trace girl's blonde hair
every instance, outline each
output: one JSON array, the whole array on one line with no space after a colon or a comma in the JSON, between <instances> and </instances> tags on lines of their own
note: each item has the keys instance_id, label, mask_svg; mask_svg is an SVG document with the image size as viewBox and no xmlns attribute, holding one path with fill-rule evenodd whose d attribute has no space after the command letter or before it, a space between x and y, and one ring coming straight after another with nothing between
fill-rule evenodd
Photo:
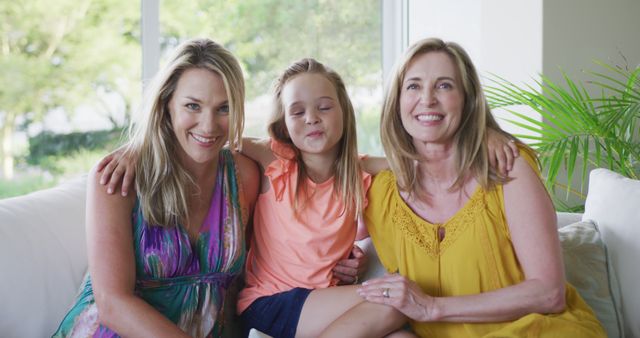
<instances>
[{"instance_id":1,"label":"girl's blonde hair","mask_svg":"<svg viewBox=\"0 0 640 338\"><path fill-rule=\"evenodd\" d=\"M228 98L230 120L228 134L229 148L234 149L240 146L244 122L244 82L241 68L235 57L226 49L219 44L209 39L193 39L183 43L178 47L168 63L154 78L147 88L141 118L131 129L131 140L128 145L129 151L138 154L136 169L136 187L143 215L150 224L165 226L171 226L188 221L188 210L187 206L188 196L197 188L193 178L178 160L177 152L180 145L172 128L169 107L169 103L175 91L179 79L185 70L194 68L207 69L221 76Z\"/></svg>"},{"instance_id":2,"label":"girl's blonde hair","mask_svg":"<svg viewBox=\"0 0 640 338\"><path fill-rule=\"evenodd\" d=\"M397 178L400 189L412 193L421 194L420 181L415 162L422 160L414 148L411 137L404 128L400 116L400 109L399 100L405 75L412 61L417 57L424 54L434 52L444 53L450 57L460 75L464 97L464 103L461 122L454 136L457 148L456 156L457 178L449 189L453 190L459 188L464 184L465 173L470 173L479 183L484 188L490 188L497 182L505 182L505 178L498 175L497 171L489 165L486 134L488 128L507 134L498 125L492 115L484 94L475 68L469 56L461 46L453 42L446 42L436 38L430 38L421 40L410 46L393 70L385 95L381 117L381 140L390 166Z\"/></svg>"},{"instance_id":3,"label":"girl's blonde hair","mask_svg":"<svg viewBox=\"0 0 640 338\"><path fill-rule=\"evenodd\" d=\"M274 87L274 108L268 124L268 130L271 137L276 140L290 146L295 152L299 170L298 181L296 188L296 210L299 201L303 201L300 196L309 197L306 185L302 184L308 177L299 151L292 142L285 124L285 109L281 97L283 88L289 80L301 74L318 74L324 76L335 88L340 107L343 113L343 132L339 144L338 155L333 165L335 191L345 203L346 211L354 210L357 217L364 209L364 191L362 181L362 175L357 150L357 140L355 116L354 108L348 95L343 80L334 70L311 58L305 58L290 65L277 80Z\"/></svg>"}]
</instances>

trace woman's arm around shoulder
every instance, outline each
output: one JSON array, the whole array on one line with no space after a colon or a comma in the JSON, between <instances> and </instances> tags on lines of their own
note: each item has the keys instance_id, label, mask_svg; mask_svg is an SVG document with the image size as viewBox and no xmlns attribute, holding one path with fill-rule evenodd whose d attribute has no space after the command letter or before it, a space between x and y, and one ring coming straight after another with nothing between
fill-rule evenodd
<instances>
[{"instance_id":1,"label":"woman's arm around shoulder","mask_svg":"<svg viewBox=\"0 0 640 338\"><path fill-rule=\"evenodd\" d=\"M87 185L87 207L86 211L89 270L92 281L92 286L101 324L106 326L124 336L186 337L185 333L150 305L134 294L134 287L136 278L131 214L135 203L135 194L125 197L115 194L108 194L100 182L100 174L95 167L90 173Z\"/></svg>"},{"instance_id":2,"label":"woman's arm around shoulder","mask_svg":"<svg viewBox=\"0 0 640 338\"><path fill-rule=\"evenodd\" d=\"M242 154L257 162L263 171L271 162L273 162L276 158L270 147L271 141L270 139L262 139L251 137L243 137L242 142Z\"/></svg>"}]
</instances>

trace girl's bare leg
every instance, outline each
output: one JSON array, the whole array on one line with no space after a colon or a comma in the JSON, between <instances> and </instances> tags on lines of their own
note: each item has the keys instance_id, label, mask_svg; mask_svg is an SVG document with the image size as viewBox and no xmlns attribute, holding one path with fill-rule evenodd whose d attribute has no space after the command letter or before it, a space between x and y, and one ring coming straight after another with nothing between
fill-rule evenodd
<instances>
[{"instance_id":1,"label":"girl's bare leg","mask_svg":"<svg viewBox=\"0 0 640 338\"><path fill-rule=\"evenodd\" d=\"M375 304L366 302L356 293L357 285L348 285L314 290L309 295L302 309L296 333L296 338L317 337L381 337L400 328L406 321L406 317L393 308L385 305Z\"/></svg>"}]
</instances>

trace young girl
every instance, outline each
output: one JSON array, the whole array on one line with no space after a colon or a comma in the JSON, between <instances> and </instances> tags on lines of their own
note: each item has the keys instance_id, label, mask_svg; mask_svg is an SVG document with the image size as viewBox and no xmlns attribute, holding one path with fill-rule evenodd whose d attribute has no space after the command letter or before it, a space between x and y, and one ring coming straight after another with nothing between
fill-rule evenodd
<instances>
[{"instance_id":1,"label":"young girl","mask_svg":"<svg viewBox=\"0 0 640 338\"><path fill-rule=\"evenodd\" d=\"M257 161L264 174L254 215L253 234L247 258L246 273L246 288L239 294L238 309L247 331L252 327L275 337L296 337L319 336L326 327L345 312L364 300L355 292L355 286L340 286L333 270L338 261L349 257L356 235L356 220L366 205L365 192L371 181L370 175L386 167L385 159L367 158L358 161L354 110L347 94L345 86L338 74L312 59L304 59L291 65L277 81L275 91L275 110L268 127L271 140L244 139L243 153ZM370 304L370 311L363 317L362 336L383 336L399 327L405 320L404 316L386 305ZM508 156L513 156L510 146L506 146ZM496 149L503 150L500 142Z\"/></svg>"}]
</instances>

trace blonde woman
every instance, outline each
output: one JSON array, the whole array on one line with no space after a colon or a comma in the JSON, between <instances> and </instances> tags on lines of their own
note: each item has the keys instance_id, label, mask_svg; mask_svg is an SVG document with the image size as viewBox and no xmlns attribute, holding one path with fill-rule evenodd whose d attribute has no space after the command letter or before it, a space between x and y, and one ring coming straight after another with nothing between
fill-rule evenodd
<instances>
[{"instance_id":1,"label":"blonde woman","mask_svg":"<svg viewBox=\"0 0 640 338\"><path fill-rule=\"evenodd\" d=\"M365 222L381 261L390 274L367 282L357 292L370 303L392 306L407 317L415 334L425 337L606 337L603 329L591 310L572 286L565 282L553 205L540 179L535 155L531 149L519 143L522 156L516 159L508 179L502 177L488 164L486 139L487 127L494 124L475 69L465 51L457 44L436 39L424 39L409 48L393 73L386 95L381 120L382 141L391 169L380 173L375 177L368 195L369 203L378 207L366 209ZM327 332L335 334L348 330L360 313L356 306L332 325Z\"/></svg>"},{"instance_id":2,"label":"blonde woman","mask_svg":"<svg viewBox=\"0 0 640 338\"><path fill-rule=\"evenodd\" d=\"M245 255L245 228L254 205L259 185L257 168L254 162L239 154L234 154L224 146L228 141L232 150L240 143L243 127L244 82L240 67L234 56L220 45L208 39L189 40L180 46L168 64L156 77L147 94L148 103L127 148L138 154L135 184L137 194L131 194L125 198L108 194L99 183L100 175L94 168L89 177L87 199L87 235L89 262L89 274L76 301L54 336L110 337L125 336L152 337L220 337L223 333L222 313L227 288L244 267Z\"/></svg>"}]
</instances>

